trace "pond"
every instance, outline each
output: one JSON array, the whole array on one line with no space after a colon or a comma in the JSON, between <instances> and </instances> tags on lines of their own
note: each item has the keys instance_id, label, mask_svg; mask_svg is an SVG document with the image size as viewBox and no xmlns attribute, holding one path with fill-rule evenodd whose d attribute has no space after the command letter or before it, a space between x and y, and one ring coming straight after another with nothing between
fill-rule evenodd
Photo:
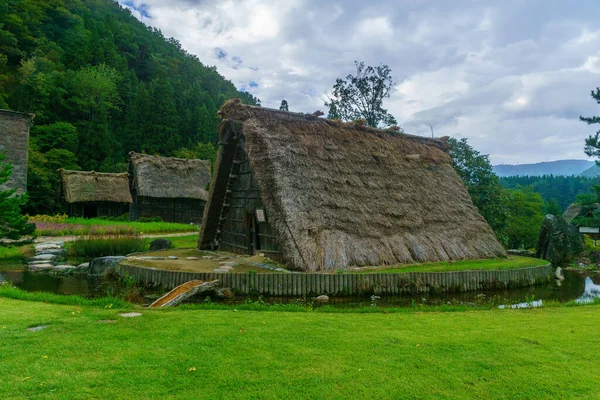
<instances>
[{"instance_id":1,"label":"pond","mask_svg":"<svg viewBox=\"0 0 600 400\"><path fill-rule=\"evenodd\" d=\"M565 302L573 300L580 302L591 302L600 296L600 275L591 276L575 271L565 271L565 281L553 281L545 285L511 290L492 290L458 293L445 293L434 295L419 294L415 295L376 297L363 296L341 297L330 297L328 305L339 307L362 307L366 306L387 307L408 307L416 305L473 304L517 305L521 303L531 304L532 300L539 301L552 301ZM27 272L19 265L12 268L3 267L0 275L21 289L29 291L43 291L61 294L73 294L88 297L120 296L125 288L123 282L99 277L77 276L59 276ZM148 304L161 293L154 293L149 289L137 296L127 299L139 304ZM266 297L262 299L265 303L293 303L303 299L291 297ZM253 296L242 296L231 299L215 301L233 305L245 302L249 299L258 300ZM194 302L202 302L204 297L190 300Z\"/></svg>"}]
</instances>

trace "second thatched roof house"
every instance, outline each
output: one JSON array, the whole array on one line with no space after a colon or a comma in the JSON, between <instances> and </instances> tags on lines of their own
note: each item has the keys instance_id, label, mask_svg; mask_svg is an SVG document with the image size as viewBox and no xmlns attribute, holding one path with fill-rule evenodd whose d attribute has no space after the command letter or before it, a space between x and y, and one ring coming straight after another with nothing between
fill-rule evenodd
<instances>
[{"instance_id":1,"label":"second thatched roof house","mask_svg":"<svg viewBox=\"0 0 600 400\"><path fill-rule=\"evenodd\" d=\"M205 188L211 180L211 171L210 162L205 160L162 157L130 152L130 186L133 199L133 204L131 208L131 219L160 217L163 221L200 224L208 194Z\"/></svg>"},{"instance_id":2,"label":"second thatched roof house","mask_svg":"<svg viewBox=\"0 0 600 400\"><path fill-rule=\"evenodd\" d=\"M64 169L59 170L61 177L61 183L63 199L69 206L68 215L75 217L81 217L90 218L104 216L119 216L128 212L130 203L132 203L132 197L129 191L129 181L127 173L101 173L95 172L64 170Z\"/></svg>"},{"instance_id":3,"label":"second thatched roof house","mask_svg":"<svg viewBox=\"0 0 600 400\"><path fill-rule=\"evenodd\" d=\"M220 139L221 143L199 240L200 249L215 249L244 253L264 253L283 262L290 268L307 271L328 270L356 266L487 258L505 255L505 251L486 222L479 214L453 167L446 141L388 132L304 115L244 105L235 100L226 103L221 110Z\"/></svg>"}]
</instances>

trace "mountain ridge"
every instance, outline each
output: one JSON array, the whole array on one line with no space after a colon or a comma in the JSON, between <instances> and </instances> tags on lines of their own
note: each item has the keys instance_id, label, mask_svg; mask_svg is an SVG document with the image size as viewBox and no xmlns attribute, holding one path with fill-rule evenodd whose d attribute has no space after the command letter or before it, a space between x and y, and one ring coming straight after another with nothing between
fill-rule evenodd
<instances>
[{"instance_id":1,"label":"mountain ridge","mask_svg":"<svg viewBox=\"0 0 600 400\"><path fill-rule=\"evenodd\" d=\"M594 161L586 160L568 159L566 160L560 160L536 163L512 165L510 164L502 164L493 166L493 170L499 177L518 176L538 176L549 175L564 176L579 175L588 170L592 169L595 165ZM600 167L597 173L600 174ZM589 176L596 176L597 175L587 175Z\"/></svg>"}]
</instances>

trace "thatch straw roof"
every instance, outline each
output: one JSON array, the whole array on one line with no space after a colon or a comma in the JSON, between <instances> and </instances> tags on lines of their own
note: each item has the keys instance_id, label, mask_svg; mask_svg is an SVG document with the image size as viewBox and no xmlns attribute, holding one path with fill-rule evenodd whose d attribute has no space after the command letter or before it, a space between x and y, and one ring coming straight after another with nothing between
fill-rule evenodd
<instances>
[{"instance_id":1,"label":"thatch straw roof","mask_svg":"<svg viewBox=\"0 0 600 400\"><path fill-rule=\"evenodd\" d=\"M210 162L206 160L161 157L129 152L131 169L138 196L161 198L182 198L207 200L208 194L205 188L211 178L211 171Z\"/></svg>"},{"instance_id":2,"label":"thatch straw roof","mask_svg":"<svg viewBox=\"0 0 600 400\"><path fill-rule=\"evenodd\" d=\"M403 134L394 134L354 124L322 119L311 116L242 105L239 100L226 102L221 111L221 143L237 142L247 153L257 181L260 185L269 220L275 231L283 257L290 268L306 270L342 268L353 265L357 266L486 258L506 255L505 251L486 222L479 214L453 167L446 140L437 140ZM210 214L222 209L218 203L222 196L215 192L213 182L201 229L200 247L209 247L218 236L215 218L209 218ZM217 161L215 175L230 167ZM221 149L218 160L224 159Z\"/></svg>"},{"instance_id":3,"label":"thatch straw roof","mask_svg":"<svg viewBox=\"0 0 600 400\"><path fill-rule=\"evenodd\" d=\"M6 152L6 162L11 162L13 166L13 173L7 182L0 186L0 190L4 190L16 188L21 193L27 191L27 169L28 155L29 129L34 116L31 114L27 114L6 110L0 110L0 152Z\"/></svg>"},{"instance_id":4,"label":"thatch straw roof","mask_svg":"<svg viewBox=\"0 0 600 400\"><path fill-rule=\"evenodd\" d=\"M82 171L74 171L61 169L62 188L65 201L69 203L88 202L107 202L132 203L132 197L129 188L128 173L105 173Z\"/></svg>"}]
</instances>

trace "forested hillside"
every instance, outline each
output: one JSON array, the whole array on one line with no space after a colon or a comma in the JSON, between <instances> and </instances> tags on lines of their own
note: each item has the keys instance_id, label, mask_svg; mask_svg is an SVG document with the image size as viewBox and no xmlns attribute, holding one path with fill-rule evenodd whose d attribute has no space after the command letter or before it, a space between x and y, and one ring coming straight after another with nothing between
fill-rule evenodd
<instances>
[{"instance_id":1,"label":"forested hillside","mask_svg":"<svg viewBox=\"0 0 600 400\"><path fill-rule=\"evenodd\" d=\"M545 176L523 176L501 177L499 182L506 188L514 188L531 186L533 190L541 195L546 203L556 202L562 213L574 201L579 194L592 193L592 185L600 185L600 177L591 178L580 176L559 176L547 175Z\"/></svg>"},{"instance_id":2,"label":"forested hillside","mask_svg":"<svg viewBox=\"0 0 600 400\"><path fill-rule=\"evenodd\" d=\"M158 31L143 24L117 3L109 0L0 0L0 108L36 114L31 133L32 141L29 186L31 211L50 212L57 210L54 170L59 167L101 171L122 170L129 150L172 156L177 149L195 147L197 143L216 143L217 110L226 99L240 96L246 103L255 104L259 101L249 94L239 92L212 67L205 66L194 56L184 51L176 40L166 38Z\"/></svg>"}]
</instances>

